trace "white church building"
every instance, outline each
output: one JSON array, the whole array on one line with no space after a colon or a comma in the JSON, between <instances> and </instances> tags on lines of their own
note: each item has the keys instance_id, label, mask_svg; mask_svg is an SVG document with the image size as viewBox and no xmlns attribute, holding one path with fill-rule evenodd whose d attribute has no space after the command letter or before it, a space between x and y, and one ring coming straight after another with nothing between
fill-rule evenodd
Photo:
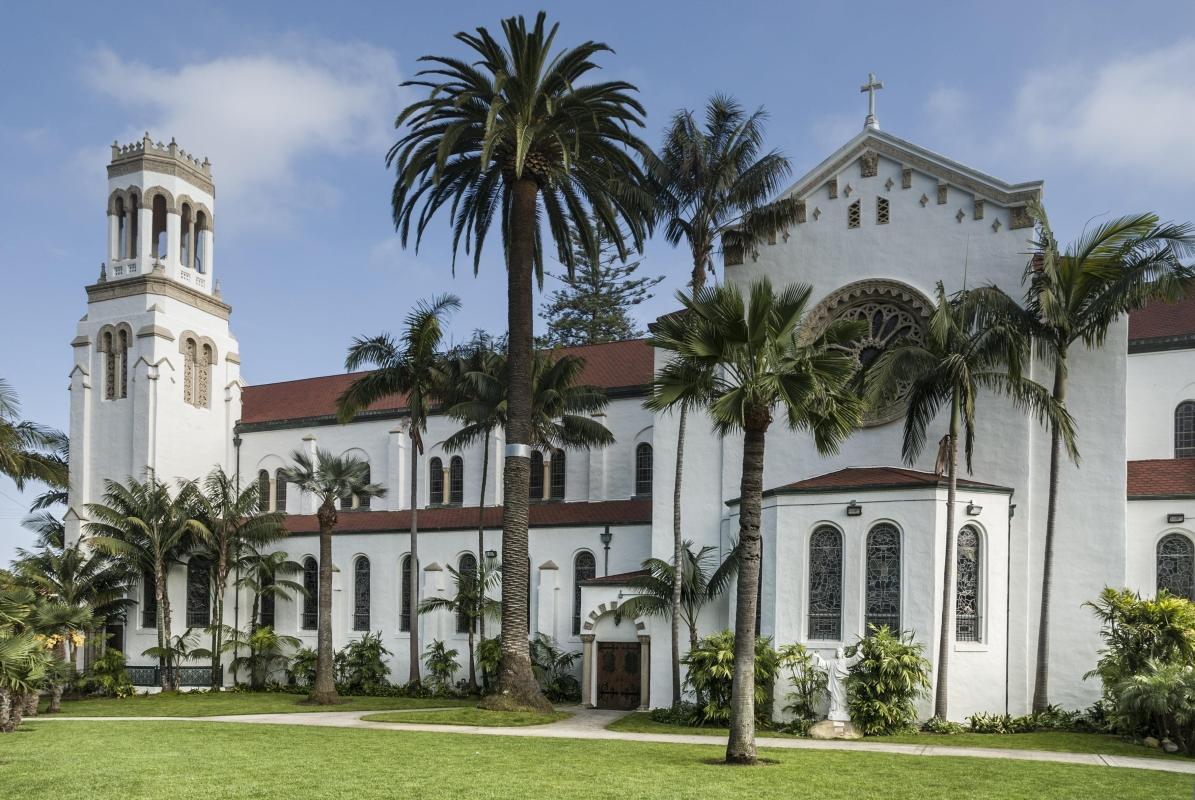
<instances>
[{"instance_id":1,"label":"white church building","mask_svg":"<svg viewBox=\"0 0 1195 800\"><path fill-rule=\"evenodd\" d=\"M315 502L279 477L294 449L356 453L387 491L385 498L345 503L334 539L333 628L337 648L368 631L382 633L395 681L406 680L409 627L417 624L423 645L440 638L465 655L465 633L450 613L412 614L406 600L409 507L420 507L420 596L451 591L446 568L475 565L482 447L454 455L441 447L456 423L440 415L430 420L417 497L409 496L407 414L398 401L373 407L346 426L335 421L334 401L352 377L344 374L259 385L245 383L214 256L216 209L210 164L147 137L112 149L108 191L108 254L72 343L69 537L82 534L86 504L100 500L106 481L153 473L165 480L200 477L217 464L263 486L270 509L286 512L290 535L276 546L303 564L312 599L280 600L265 612L277 629L315 646ZM1116 324L1104 348L1072 355L1070 405L1080 427L1081 464L1064 466L1061 482L1050 652L1052 701L1068 708L1084 708L1098 696L1099 684L1082 678L1097 659L1098 624L1083 604L1109 585L1153 594L1160 585L1191 597L1195 585L1195 348L1195 302L1149 308ZM933 285L941 279L949 292L990 282L1018 297L1034 225L1025 204L1042 196L1042 182L1006 183L880 130L871 117L866 128L786 190L802 208L796 225L753 257L725 265L724 280L741 285L766 275L776 284L809 282L817 299L813 325L845 316L869 322L869 333L852 346L862 362L899 337L923 338ZM617 441L604 449L534 454L531 517L531 630L582 653L583 703L599 707L646 708L671 703L668 621L616 615L646 557L671 558L677 417L644 409L651 377L665 357L638 339L573 349L587 361L583 381L603 387L611 399L602 419ZM901 463L901 404L875 411L834 457L819 457L809 437L774 426L766 453L760 631L778 644L802 642L824 654L864 636L870 622L911 631L935 657L942 592L946 490L929 451L912 467ZM978 711L1025 713L1032 694L1047 492L1049 433L994 395L980 403L973 473L959 482L958 579L949 709L956 719ZM724 557L736 532L741 438L721 438L698 416L688 424L683 491L684 536ZM206 571L197 564L178 567L170 588L175 631L210 623ZM109 633L132 665L152 663L140 653L155 643L152 591L142 589L124 627ZM490 445L485 542L501 559L501 436ZM733 625L732 594L708 604L700 622L703 635ZM1038 364L1033 378L1049 386L1051 373Z\"/></svg>"}]
</instances>

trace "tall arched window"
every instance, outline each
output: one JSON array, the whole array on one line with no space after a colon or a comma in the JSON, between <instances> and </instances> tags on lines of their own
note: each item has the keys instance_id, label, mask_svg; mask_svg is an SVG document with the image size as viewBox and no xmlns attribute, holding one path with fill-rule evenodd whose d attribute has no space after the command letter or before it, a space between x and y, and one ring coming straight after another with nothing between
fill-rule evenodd
<instances>
[{"instance_id":1,"label":"tall arched window","mask_svg":"<svg viewBox=\"0 0 1195 800\"><path fill-rule=\"evenodd\" d=\"M186 573L186 626L191 627L207 627L210 623L211 583L210 566L207 561L197 557L193 557L187 562Z\"/></svg>"},{"instance_id":2,"label":"tall arched window","mask_svg":"<svg viewBox=\"0 0 1195 800\"><path fill-rule=\"evenodd\" d=\"M128 234L129 238L127 252L129 258L136 258L138 254L139 200L137 193L130 193L128 214L129 214Z\"/></svg>"},{"instance_id":3,"label":"tall arched window","mask_svg":"<svg viewBox=\"0 0 1195 800\"><path fill-rule=\"evenodd\" d=\"M444 488L444 474L442 460L438 457L433 457L429 463L429 504L434 505L440 505L444 504L445 497Z\"/></svg>"},{"instance_id":4,"label":"tall arched window","mask_svg":"<svg viewBox=\"0 0 1195 800\"><path fill-rule=\"evenodd\" d=\"M204 344L200 352L200 360L197 366L197 406L203 408L210 408L210 395L211 367L214 361L214 351L210 345Z\"/></svg>"},{"instance_id":5,"label":"tall arched window","mask_svg":"<svg viewBox=\"0 0 1195 800\"><path fill-rule=\"evenodd\" d=\"M1174 424L1175 458L1195 458L1195 400L1185 400L1176 407L1174 418Z\"/></svg>"},{"instance_id":6,"label":"tall arched window","mask_svg":"<svg viewBox=\"0 0 1195 800\"><path fill-rule=\"evenodd\" d=\"M477 557L470 553L464 553L458 561L458 573L466 586L471 586L477 575ZM470 615L458 612L456 616L456 633L469 633L473 621ZM470 591L475 592L477 588L473 587Z\"/></svg>"},{"instance_id":7,"label":"tall arched window","mask_svg":"<svg viewBox=\"0 0 1195 800\"><path fill-rule=\"evenodd\" d=\"M152 201L152 255L155 259L164 260L167 256L167 201L165 196L161 194L155 194Z\"/></svg>"},{"instance_id":8,"label":"tall arched window","mask_svg":"<svg viewBox=\"0 0 1195 800\"><path fill-rule=\"evenodd\" d=\"M359 556L354 563L354 606L353 629L357 631L368 631L370 627L370 599L371 595L370 578L370 563L368 558L364 556Z\"/></svg>"},{"instance_id":9,"label":"tall arched window","mask_svg":"<svg viewBox=\"0 0 1195 800\"><path fill-rule=\"evenodd\" d=\"M814 640L837 640L841 639L843 545L841 533L835 527L823 526L816 529L810 539L809 568L809 589L808 638Z\"/></svg>"},{"instance_id":10,"label":"tall arched window","mask_svg":"<svg viewBox=\"0 0 1195 800\"><path fill-rule=\"evenodd\" d=\"M900 630L901 582L901 543L899 530L891 523L881 523L874 526L868 534L866 542L865 611L865 635L869 635L873 626L878 629L886 625L892 633Z\"/></svg>"},{"instance_id":11,"label":"tall arched window","mask_svg":"<svg viewBox=\"0 0 1195 800\"><path fill-rule=\"evenodd\" d=\"M194 253L193 246L194 238L192 209L190 204L183 202L180 209L180 260L183 267L193 268L193 259Z\"/></svg>"},{"instance_id":12,"label":"tall arched window","mask_svg":"<svg viewBox=\"0 0 1195 800\"><path fill-rule=\"evenodd\" d=\"M258 500L259 512L264 513L270 511L271 494L270 487L270 477L267 470L263 469L258 471Z\"/></svg>"},{"instance_id":13,"label":"tall arched window","mask_svg":"<svg viewBox=\"0 0 1195 800\"><path fill-rule=\"evenodd\" d=\"M195 254L194 267L197 272L204 273L207 271L207 258L205 236L205 232L208 227L207 215L201 210L196 213L195 234Z\"/></svg>"},{"instance_id":14,"label":"tall arched window","mask_svg":"<svg viewBox=\"0 0 1195 800\"><path fill-rule=\"evenodd\" d=\"M142 591L141 628L156 628L157 622L157 604L155 578L151 571L143 571L141 583Z\"/></svg>"},{"instance_id":15,"label":"tall arched window","mask_svg":"<svg viewBox=\"0 0 1195 800\"><path fill-rule=\"evenodd\" d=\"M305 630L316 630L318 623L318 566L315 558L308 556L303 561L303 584L305 591L302 601L302 612L301 627Z\"/></svg>"},{"instance_id":16,"label":"tall arched window","mask_svg":"<svg viewBox=\"0 0 1195 800\"><path fill-rule=\"evenodd\" d=\"M129 345L128 331L122 328L116 331L105 331L100 338L100 349L103 353L104 365L104 398L110 400L121 399L127 397L127 385L128 381L127 360Z\"/></svg>"},{"instance_id":17,"label":"tall arched window","mask_svg":"<svg viewBox=\"0 0 1195 800\"><path fill-rule=\"evenodd\" d=\"M581 582L596 578L596 558L590 551L580 551L574 559L574 596L572 620L572 629L573 635L579 635L581 631L582 616L581 597Z\"/></svg>"},{"instance_id":18,"label":"tall arched window","mask_svg":"<svg viewBox=\"0 0 1195 800\"><path fill-rule=\"evenodd\" d=\"M114 205L114 215L116 218L116 240L113 244L112 253L112 258L119 260L126 258L126 248L128 225L128 220L125 205L124 197L116 197Z\"/></svg>"},{"instance_id":19,"label":"tall arched window","mask_svg":"<svg viewBox=\"0 0 1195 800\"><path fill-rule=\"evenodd\" d=\"M271 589L274 584L274 579L272 575L264 575L261 584L262 591L260 597L260 626L274 628L276 624L276 596Z\"/></svg>"},{"instance_id":20,"label":"tall arched window","mask_svg":"<svg viewBox=\"0 0 1195 800\"><path fill-rule=\"evenodd\" d=\"M550 478L549 497L553 500L563 500L565 496L566 466L566 458L564 450L558 449L552 453L550 465Z\"/></svg>"},{"instance_id":21,"label":"tall arched window","mask_svg":"<svg viewBox=\"0 0 1195 800\"><path fill-rule=\"evenodd\" d=\"M1163 537L1157 544L1156 566L1157 588L1158 593L1164 590L1176 596L1195 600L1195 547L1187 536L1175 532Z\"/></svg>"},{"instance_id":22,"label":"tall arched window","mask_svg":"<svg viewBox=\"0 0 1195 800\"><path fill-rule=\"evenodd\" d=\"M544 499L544 460L542 452L538 450L533 450L530 459L529 496L532 501Z\"/></svg>"},{"instance_id":23,"label":"tall arched window","mask_svg":"<svg viewBox=\"0 0 1195 800\"><path fill-rule=\"evenodd\" d=\"M198 346L194 339L187 339L184 345L183 386L184 402L193 405L198 405L196 389Z\"/></svg>"},{"instance_id":24,"label":"tall arched window","mask_svg":"<svg viewBox=\"0 0 1195 800\"><path fill-rule=\"evenodd\" d=\"M966 526L959 531L956 546L956 562L957 568L956 587L956 640L977 642L982 641L982 621L981 617L982 597L982 539L978 529L972 526Z\"/></svg>"},{"instance_id":25,"label":"tall arched window","mask_svg":"<svg viewBox=\"0 0 1195 800\"><path fill-rule=\"evenodd\" d=\"M645 442L637 445L635 455L635 495L650 495L652 491L653 463L653 450L651 445Z\"/></svg>"},{"instance_id":26,"label":"tall arched window","mask_svg":"<svg viewBox=\"0 0 1195 800\"><path fill-rule=\"evenodd\" d=\"M369 510L371 503L371 497L368 495L355 496L356 503L356 507L361 510ZM371 471L368 463L365 467L363 475L363 482L367 485L372 482Z\"/></svg>"},{"instance_id":27,"label":"tall arched window","mask_svg":"<svg viewBox=\"0 0 1195 800\"><path fill-rule=\"evenodd\" d=\"M456 505L463 505L463 489L464 471L463 458L460 456L455 456L450 459L449 478L449 503Z\"/></svg>"},{"instance_id":28,"label":"tall arched window","mask_svg":"<svg viewBox=\"0 0 1195 800\"><path fill-rule=\"evenodd\" d=\"M412 575L412 563L410 555L405 555L401 561L400 598L400 631L406 632L411 630L411 616L410 599Z\"/></svg>"},{"instance_id":29,"label":"tall arched window","mask_svg":"<svg viewBox=\"0 0 1195 800\"><path fill-rule=\"evenodd\" d=\"M288 483L284 469L278 469L275 474L274 503L274 510L285 513L287 510L287 495Z\"/></svg>"}]
</instances>

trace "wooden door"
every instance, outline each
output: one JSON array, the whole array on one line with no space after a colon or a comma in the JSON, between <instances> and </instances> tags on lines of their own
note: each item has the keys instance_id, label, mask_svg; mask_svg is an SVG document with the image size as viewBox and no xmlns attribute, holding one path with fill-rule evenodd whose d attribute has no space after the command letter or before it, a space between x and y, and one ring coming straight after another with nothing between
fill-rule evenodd
<instances>
[{"instance_id":1,"label":"wooden door","mask_svg":"<svg viewBox=\"0 0 1195 800\"><path fill-rule=\"evenodd\" d=\"M597 708L632 710L638 708L640 703L640 645L636 643L619 643L599 642L597 653Z\"/></svg>"}]
</instances>

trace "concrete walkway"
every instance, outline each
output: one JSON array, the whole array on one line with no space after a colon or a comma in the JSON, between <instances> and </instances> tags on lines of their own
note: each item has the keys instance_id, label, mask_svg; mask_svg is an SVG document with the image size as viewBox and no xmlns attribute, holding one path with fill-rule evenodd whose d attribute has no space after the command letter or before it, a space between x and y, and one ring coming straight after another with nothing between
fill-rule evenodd
<instances>
[{"instance_id":1,"label":"concrete walkway","mask_svg":"<svg viewBox=\"0 0 1195 800\"><path fill-rule=\"evenodd\" d=\"M639 733L606 730L606 726L627 712L561 707L574 715L567 719L545 725L522 727L487 727L363 721L360 717L382 713L404 713L405 710L291 713L189 717L91 717L39 716L29 720L87 721L117 722L124 721L176 721L292 725L362 729L431 732L449 734L644 742L699 745L724 748L726 743L721 737L688 734ZM1061 763L1080 765L1152 770L1195 775L1195 760L1153 758L1047 751L884 743L861 741L825 741L806 739L757 737L757 747L779 749L851 751L921 756L967 757ZM409 713L430 711L435 709L409 709Z\"/></svg>"}]
</instances>

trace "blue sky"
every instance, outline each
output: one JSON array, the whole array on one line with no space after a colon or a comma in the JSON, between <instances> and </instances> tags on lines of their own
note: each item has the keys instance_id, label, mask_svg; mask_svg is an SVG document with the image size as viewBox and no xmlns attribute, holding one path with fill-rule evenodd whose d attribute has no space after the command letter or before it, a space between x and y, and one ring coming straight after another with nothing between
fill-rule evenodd
<instances>
[{"instance_id":1,"label":"blue sky","mask_svg":"<svg viewBox=\"0 0 1195 800\"><path fill-rule=\"evenodd\" d=\"M495 246L476 279L466 267L453 280L446 241L438 229L418 255L400 248L390 223L384 154L393 137L392 120L409 94L398 86L425 53L461 53L451 34L517 13L535 14L537 5L460 1L452 3L204 3L188 11L121 10L109 4L23 4L7 7L0 43L0 259L7 289L0 301L0 371L20 392L27 416L61 427L67 425L70 339L104 255L106 145L150 135L211 158L217 189L215 268L233 312L246 381L257 383L339 371L351 337L396 328L413 301L449 290L465 300L452 328L460 338L476 327L503 328L504 281ZM1092 217L1149 209L1174 220L1195 218L1191 187L1195 174L1195 3L1106 2L894 3L611 2L548 6L564 44L592 37L616 48L603 62L607 74L636 83L649 113L644 137L654 144L672 110L700 106L713 91L733 93L746 107L767 106L769 142L790 156L796 178L858 131L867 108L858 87L872 70L887 84L877 99L882 128L1010 181L1045 179L1047 204L1057 232L1066 239ZM649 244L643 272L667 276L653 301L641 307L643 320L669 308L687 273L684 256L659 240ZM17 525L26 503L9 482L0 478L0 562L30 538Z\"/></svg>"}]
</instances>

